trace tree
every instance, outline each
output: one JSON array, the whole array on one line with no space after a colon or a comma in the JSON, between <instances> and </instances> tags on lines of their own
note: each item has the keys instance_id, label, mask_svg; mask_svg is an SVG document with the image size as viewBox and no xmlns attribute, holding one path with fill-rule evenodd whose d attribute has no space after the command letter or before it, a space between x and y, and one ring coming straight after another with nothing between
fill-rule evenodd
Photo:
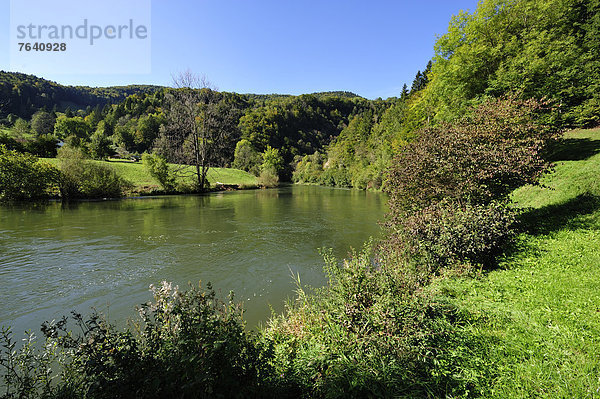
<instances>
[{"instance_id":1,"label":"tree","mask_svg":"<svg viewBox=\"0 0 600 399\"><path fill-rule=\"evenodd\" d=\"M400 99L405 100L407 97L409 93L408 88L406 84L404 84L402 88Z\"/></svg>"},{"instance_id":2,"label":"tree","mask_svg":"<svg viewBox=\"0 0 600 399\"><path fill-rule=\"evenodd\" d=\"M242 170L258 175L260 171L261 155L255 150L250 141L246 139L241 139L236 145L235 149L233 167Z\"/></svg>"},{"instance_id":3,"label":"tree","mask_svg":"<svg viewBox=\"0 0 600 399\"><path fill-rule=\"evenodd\" d=\"M42 135L51 134L54 132L55 117L52 114L45 111L37 111L33 116L31 122L31 128L34 133L38 136Z\"/></svg>"},{"instance_id":4,"label":"tree","mask_svg":"<svg viewBox=\"0 0 600 399\"><path fill-rule=\"evenodd\" d=\"M54 134L60 139L64 139L70 136L75 136L80 139L87 139L90 131L90 126L85 122L83 118L79 117L73 117L71 118L63 115L59 117L56 121L54 128Z\"/></svg>"},{"instance_id":5,"label":"tree","mask_svg":"<svg viewBox=\"0 0 600 399\"><path fill-rule=\"evenodd\" d=\"M278 185L279 181L279 174L284 170L284 161L278 149L267 146L266 150L262 153L263 162L261 166L261 171L258 179L259 183L266 187L273 187Z\"/></svg>"},{"instance_id":6,"label":"tree","mask_svg":"<svg viewBox=\"0 0 600 399\"><path fill-rule=\"evenodd\" d=\"M29 125L24 119L18 118L15 122L13 128L16 138L21 139L30 132Z\"/></svg>"},{"instance_id":7,"label":"tree","mask_svg":"<svg viewBox=\"0 0 600 399\"><path fill-rule=\"evenodd\" d=\"M262 154L263 162L261 166L261 170L272 170L278 174L283 170L284 166L284 162L283 158L280 154L279 150L268 145L266 149Z\"/></svg>"},{"instance_id":8,"label":"tree","mask_svg":"<svg viewBox=\"0 0 600 399\"><path fill-rule=\"evenodd\" d=\"M229 120L228 110L221 102L221 95L216 91L205 77L201 77L188 70L174 78L174 88L166 93L167 122L161 130L157 145L158 153L166 156L169 161L182 165L193 165L196 182L198 190L203 191L208 185L207 175L210 168L217 165L221 162L227 135L226 126ZM185 168L180 168L175 172L179 174L185 173Z\"/></svg>"},{"instance_id":9,"label":"tree","mask_svg":"<svg viewBox=\"0 0 600 399\"><path fill-rule=\"evenodd\" d=\"M112 142L104 133L100 128L90 137L90 141L88 145L88 149L91 156L95 159L103 160L108 158L113 155L115 152L112 146Z\"/></svg>"}]
</instances>

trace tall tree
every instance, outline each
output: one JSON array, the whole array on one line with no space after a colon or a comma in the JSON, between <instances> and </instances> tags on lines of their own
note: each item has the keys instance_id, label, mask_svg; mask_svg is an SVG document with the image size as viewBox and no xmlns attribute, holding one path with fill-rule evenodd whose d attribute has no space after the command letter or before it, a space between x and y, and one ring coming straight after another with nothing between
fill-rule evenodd
<instances>
[{"instance_id":1,"label":"tall tree","mask_svg":"<svg viewBox=\"0 0 600 399\"><path fill-rule=\"evenodd\" d=\"M51 134L54 132L55 119L54 115L42 110L35 113L32 118L31 123L31 129L36 135Z\"/></svg>"},{"instance_id":2,"label":"tall tree","mask_svg":"<svg viewBox=\"0 0 600 399\"><path fill-rule=\"evenodd\" d=\"M166 93L167 123L161 130L157 145L159 152L166 156L170 161L183 165L193 165L197 188L200 192L208 187L207 175L210 168L217 165L220 161L227 135L228 110L221 102L221 96L206 78L193 73L188 70L174 77L173 88ZM176 171L180 174L184 173L185 168L180 168Z\"/></svg>"}]
</instances>

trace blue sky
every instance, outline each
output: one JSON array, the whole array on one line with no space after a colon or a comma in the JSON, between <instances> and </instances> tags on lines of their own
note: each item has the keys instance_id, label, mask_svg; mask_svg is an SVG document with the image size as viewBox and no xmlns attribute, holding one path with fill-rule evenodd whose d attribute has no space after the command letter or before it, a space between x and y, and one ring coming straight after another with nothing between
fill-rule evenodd
<instances>
[{"instance_id":1,"label":"blue sky","mask_svg":"<svg viewBox=\"0 0 600 399\"><path fill-rule=\"evenodd\" d=\"M149 84L170 85L174 74L187 69L205 75L221 90L243 93L275 93L298 94L334 90L351 91L368 98L396 96L404 83L410 84L418 69L422 69L433 54L433 46L437 36L446 32L450 17L462 10L475 10L477 0L386 1L324 0L319 1L255 0L214 0L182 1L152 0L151 51L151 74L44 74L41 66L38 75L64 84L98 86L134 84ZM10 70L9 49L9 0L0 0L0 70Z\"/></svg>"}]
</instances>

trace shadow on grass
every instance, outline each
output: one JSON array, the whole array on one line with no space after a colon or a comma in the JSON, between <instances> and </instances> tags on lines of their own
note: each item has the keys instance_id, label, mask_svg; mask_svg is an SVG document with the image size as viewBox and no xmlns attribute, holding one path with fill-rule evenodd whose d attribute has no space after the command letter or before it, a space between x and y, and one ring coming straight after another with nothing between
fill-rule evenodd
<instances>
[{"instance_id":1,"label":"shadow on grass","mask_svg":"<svg viewBox=\"0 0 600 399\"><path fill-rule=\"evenodd\" d=\"M550 150L549 158L552 162L563 161L574 161L587 159L599 153L600 153L600 140L593 140L586 138L578 139L568 138L559 140Z\"/></svg>"},{"instance_id":2,"label":"shadow on grass","mask_svg":"<svg viewBox=\"0 0 600 399\"><path fill-rule=\"evenodd\" d=\"M559 204L550 205L537 209L526 209L519 217L519 227L520 232L534 236L540 236L549 234L564 229L568 229L572 230L580 228L588 228L593 222L588 218L583 218L582 216L590 215L599 210L600 210L600 197L589 194L583 194ZM506 247L502 256L496 258L493 264L483 268L487 271L491 271L497 269L501 264L506 265L508 260L514 257L538 250L536 246L531 244L530 240L515 240Z\"/></svg>"},{"instance_id":3,"label":"shadow on grass","mask_svg":"<svg viewBox=\"0 0 600 399\"><path fill-rule=\"evenodd\" d=\"M566 227L575 228L586 227L589 222L582 219L578 219L579 216L588 215L600 210L600 197L589 194L582 194L578 196L560 204L550 205L537 209L530 209L524 212L520 217L521 226L524 232L534 235L542 235L557 231Z\"/></svg>"}]
</instances>

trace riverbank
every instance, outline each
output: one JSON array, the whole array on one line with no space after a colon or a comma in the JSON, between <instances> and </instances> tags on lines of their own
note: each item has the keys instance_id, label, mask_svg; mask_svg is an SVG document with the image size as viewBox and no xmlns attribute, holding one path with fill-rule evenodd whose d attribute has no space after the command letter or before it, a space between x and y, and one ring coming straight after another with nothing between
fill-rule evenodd
<instances>
[{"instance_id":1,"label":"riverbank","mask_svg":"<svg viewBox=\"0 0 600 399\"><path fill-rule=\"evenodd\" d=\"M441 280L432 287L432 294L455 305L462 313L471 315L471 320L462 331L478 349L456 346L457 357L464 356L461 379L488 398L559 397L596 397L600 391L600 296L600 182L597 177L600 166L600 129L570 131L555 157L556 169L542 180L543 187L522 187L512 195L516 205L524 209L523 222L525 232L520 235L515 246L500 262L498 268L475 278L455 277Z\"/></svg>"}]
</instances>

